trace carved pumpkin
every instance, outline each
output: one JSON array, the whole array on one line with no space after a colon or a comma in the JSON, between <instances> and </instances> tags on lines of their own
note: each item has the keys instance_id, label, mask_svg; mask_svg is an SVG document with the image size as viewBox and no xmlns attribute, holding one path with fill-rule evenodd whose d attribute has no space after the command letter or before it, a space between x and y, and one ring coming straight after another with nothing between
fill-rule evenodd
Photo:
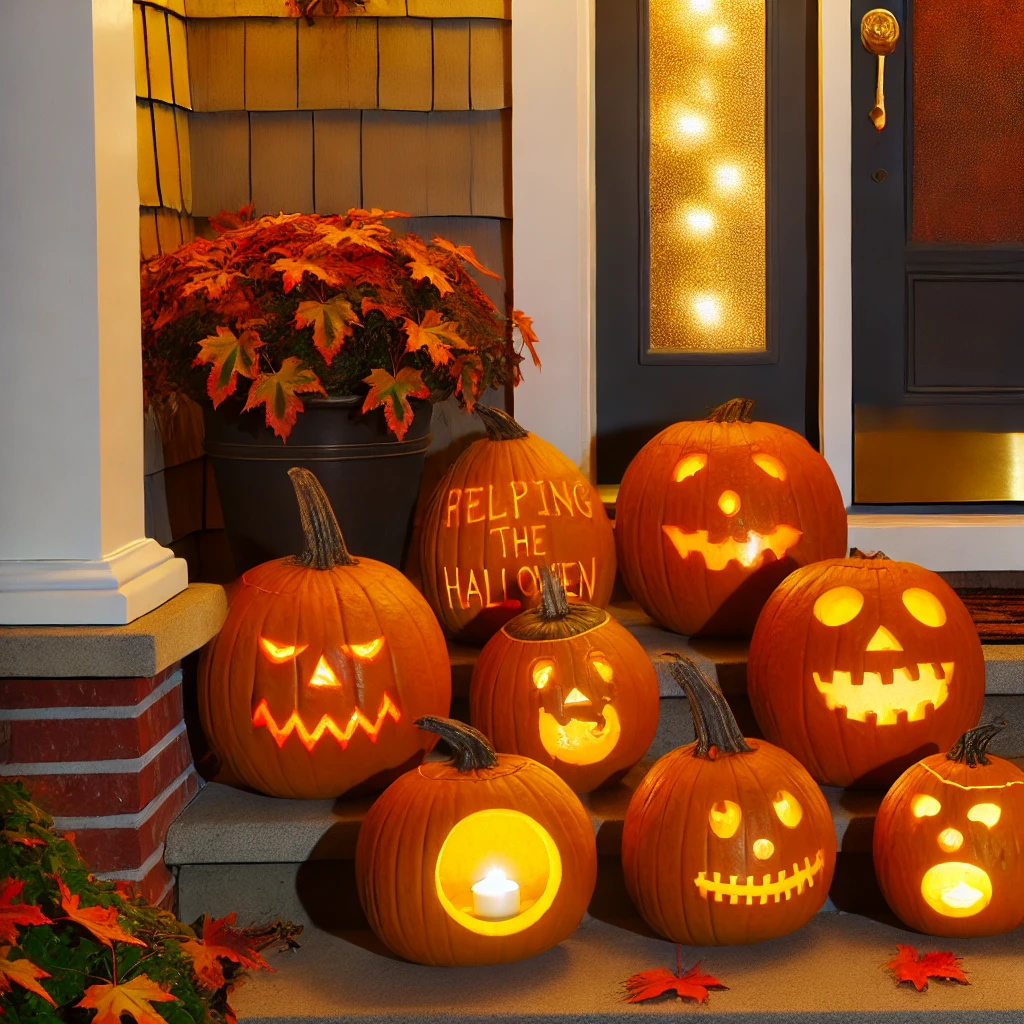
<instances>
[{"instance_id":1,"label":"carved pumpkin","mask_svg":"<svg viewBox=\"0 0 1024 1024\"><path fill-rule=\"evenodd\" d=\"M661 757L635 791L626 813L622 844L623 869L628 891L645 921L665 938L688 945L725 945L749 943L782 936L807 923L824 904L835 868L836 838L829 808L819 788L792 755L764 741L744 739L719 688L691 661L674 654L673 673L688 695L697 741Z\"/></svg>"},{"instance_id":2,"label":"carved pumpkin","mask_svg":"<svg viewBox=\"0 0 1024 1024\"><path fill-rule=\"evenodd\" d=\"M303 555L266 562L244 573L222 630L205 651L198 680L201 721L213 750L237 778L269 795L306 798L338 796L358 785L382 785L420 759L433 744L413 723L425 713L446 713L450 705L451 677L445 641L432 612L417 590L394 567L369 559L354 559L347 551L330 504L312 472L295 467L288 472L296 491L307 546Z\"/></svg>"},{"instance_id":3,"label":"carved pumpkin","mask_svg":"<svg viewBox=\"0 0 1024 1024\"><path fill-rule=\"evenodd\" d=\"M470 692L470 720L502 751L526 755L552 769L577 792L587 792L620 777L644 755L655 735L659 712L659 691L654 667L637 640L605 611L581 602L568 602L561 582L542 565L542 603L509 621L484 647L474 669Z\"/></svg>"},{"instance_id":4,"label":"carved pumpkin","mask_svg":"<svg viewBox=\"0 0 1024 1024\"><path fill-rule=\"evenodd\" d=\"M665 627L684 634L746 634L752 630L762 605L777 584L797 566L846 553L846 513L840 492L826 461L798 434L779 425L750 421L751 400L735 399L714 410L706 421L676 423L657 435L634 458L623 477L616 505L616 538L620 572L631 595L649 615Z\"/></svg>"},{"instance_id":5,"label":"carved pumpkin","mask_svg":"<svg viewBox=\"0 0 1024 1024\"><path fill-rule=\"evenodd\" d=\"M914 760L949 747L960 734L977 724L984 700L984 660L980 641L968 611L950 587L937 575L911 563L893 561L880 554L865 556L855 551L852 558L826 561L800 569L785 580L767 602L752 639L748 664L748 688L753 709L764 736L795 754L819 782L835 785L888 785Z\"/></svg>"},{"instance_id":6,"label":"carved pumpkin","mask_svg":"<svg viewBox=\"0 0 1024 1024\"><path fill-rule=\"evenodd\" d=\"M604 608L610 598L617 570L612 528L596 488L554 446L523 429L504 411L480 405L476 407L488 433L462 453L433 493L424 518L420 553L424 593L447 632L475 643L483 643L510 618L540 602L540 568L547 563L562 579L568 594Z\"/></svg>"},{"instance_id":7,"label":"carved pumpkin","mask_svg":"<svg viewBox=\"0 0 1024 1024\"><path fill-rule=\"evenodd\" d=\"M895 783L881 804L874 826L873 851L876 876L889 906L905 924L928 934L962 937L1001 934L1024 924L1024 773L1010 762L985 752L990 740L1006 723L998 723L967 731L947 754L935 754L910 767Z\"/></svg>"},{"instance_id":8,"label":"carved pumpkin","mask_svg":"<svg viewBox=\"0 0 1024 1024\"><path fill-rule=\"evenodd\" d=\"M361 905L374 932L396 954L418 963L447 966L500 964L533 956L562 941L578 926L590 901L596 878L596 845L592 823L578 798L553 772L528 758L495 753L484 736L473 728L448 719L424 718L417 724L440 735L454 751L449 762L430 761L397 779L374 803L361 826L356 851L356 878Z\"/></svg>"}]
</instances>

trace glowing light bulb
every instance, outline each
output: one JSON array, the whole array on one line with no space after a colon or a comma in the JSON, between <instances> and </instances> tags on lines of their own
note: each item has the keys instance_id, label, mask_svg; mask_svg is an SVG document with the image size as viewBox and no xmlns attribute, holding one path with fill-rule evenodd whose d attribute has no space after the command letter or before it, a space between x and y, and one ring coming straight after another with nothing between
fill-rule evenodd
<instances>
[{"instance_id":1,"label":"glowing light bulb","mask_svg":"<svg viewBox=\"0 0 1024 1024\"><path fill-rule=\"evenodd\" d=\"M706 131L707 124L704 118L694 114L687 113L680 116L678 123L679 131L685 135L693 137L701 135Z\"/></svg>"},{"instance_id":2,"label":"glowing light bulb","mask_svg":"<svg viewBox=\"0 0 1024 1024\"><path fill-rule=\"evenodd\" d=\"M713 296L704 295L696 297L691 307L700 323L707 327L713 327L720 324L722 315L720 303Z\"/></svg>"},{"instance_id":3,"label":"glowing light bulb","mask_svg":"<svg viewBox=\"0 0 1024 1024\"><path fill-rule=\"evenodd\" d=\"M741 177L739 169L733 165L721 165L716 169L715 176L715 180L718 186L722 188L729 189L737 188L741 183Z\"/></svg>"},{"instance_id":4,"label":"glowing light bulb","mask_svg":"<svg viewBox=\"0 0 1024 1024\"><path fill-rule=\"evenodd\" d=\"M520 889L519 884L508 878L501 869L496 868L488 871L484 879L472 885L474 915L478 917L491 920L499 920L515 916L520 911Z\"/></svg>"},{"instance_id":5,"label":"glowing light bulb","mask_svg":"<svg viewBox=\"0 0 1024 1024\"><path fill-rule=\"evenodd\" d=\"M715 25L708 30L707 37L709 42L713 45L724 45L728 40L728 33L724 26L719 25Z\"/></svg>"},{"instance_id":6,"label":"glowing light bulb","mask_svg":"<svg viewBox=\"0 0 1024 1024\"><path fill-rule=\"evenodd\" d=\"M714 226L714 217L710 212L704 209L691 209L686 216L686 220L689 227L692 231L703 234L711 231Z\"/></svg>"},{"instance_id":7,"label":"glowing light bulb","mask_svg":"<svg viewBox=\"0 0 1024 1024\"><path fill-rule=\"evenodd\" d=\"M697 13L706 13L712 8L712 0L690 0L690 6L693 11Z\"/></svg>"}]
</instances>

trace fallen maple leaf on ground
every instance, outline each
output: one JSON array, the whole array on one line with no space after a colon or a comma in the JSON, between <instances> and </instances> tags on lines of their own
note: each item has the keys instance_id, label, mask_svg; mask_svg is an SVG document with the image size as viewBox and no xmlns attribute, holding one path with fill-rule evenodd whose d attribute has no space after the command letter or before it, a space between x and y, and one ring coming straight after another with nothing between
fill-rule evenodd
<instances>
[{"instance_id":1,"label":"fallen maple leaf on ground","mask_svg":"<svg viewBox=\"0 0 1024 1024\"><path fill-rule=\"evenodd\" d=\"M53 923L43 913L39 906L21 902L20 894L24 885L24 881L7 878L0 885L0 942L14 944L18 941L17 926L39 925Z\"/></svg>"},{"instance_id":2,"label":"fallen maple leaf on ground","mask_svg":"<svg viewBox=\"0 0 1024 1024\"><path fill-rule=\"evenodd\" d=\"M112 948L113 941L117 941L145 947L146 943L125 932L117 922L118 914L116 907L105 908L100 906L84 908L79 907L80 898L78 894L71 894L63 880L58 879L58 884L61 894L61 905L68 919L85 928L102 943Z\"/></svg>"},{"instance_id":3,"label":"fallen maple leaf on ground","mask_svg":"<svg viewBox=\"0 0 1024 1024\"><path fill-rule=\"evenodd\" d=\"M78 1007L96 1009L96 1014L89 1024L121 1024L121 1015L126 1013L133 1017L137 1024L166 1024L164 1018L158 1014L151 1004L155 1002L177 1001L177 997L163 990L160 986L145 975L141 975L120 985L105 983L89 986L81 1000L77 1003Z\"/></svg>"},{"instance_id":4,"label":"fallen maple leaf on ground","mask_svg":"<svg viewBox=\"0 0 1024 1024\"><path fill-rule=\"evenodd\" d=\"M893 974L897 984L910 981L919 992L927 988L929 977L954 981L964 984L970 983L960 966L961 958L950 952L932 952L920 955L913 946L897 944L898 955L884 966Z\"/></svg>"},{"instance_id":5,"label":"fallen maple leaf on ground","mask_svg":"<svg viewBox=\"0 0 1024 1024\"><path fill-rule=\"evenodd\" d=\"M371 386L362 408L363 413L382 405L387 423L399 441L403 440L413 419L413 412L408 398L429 398L429 388L423 383L420 371L405 366L394 377L385 370L377 368L363 381Z\"/></svg>"},{"instance_id":6,"label":"fallen maple leaf on ground","mask_svg":"<svg viewBox=\"0 0 1024 1024\"><path fill-rule=\"evenodd\" d=\"M291 356L283 360L280 368L276 373L259 375L250 387L243 412L265 404L265 424L285 441L300 412L305 408L298 394L312 392L327 395L317 375L297 357Z\"/></svg>"},{"instance_id":7,"label":"fallen maple leaf on ground","mask_svg":"<svg viewBox=\"0 0 1024 1024\"><path fill-rule=\"evenodd\" d=\"M682 968L681 947L676 945L676 972L666 968L657 968L632 975L623 984L627 994L625 1001L634 1003L658 997L672 991L681 999L692 999L698 1002L707 1002L709 998L709 989L727 989L716 977L700 973L700 961L684 973Z\"/></svg>"},{"instance_id":8,"label":"fallen maple leaf on ground","mask_svg":"<svg viewBox=\"0 0 1024 1024\"><path fill-rule=\"evenodd\" d=\"M39 979L51 977L47 972L36 966L26 959L9 960L10 946L0 946L0 996L11 991L13 982L41 997L53 1006L57 1005L53 999L39 983Z\"/></svg>"},{"instance_id":9,"label":"fallen maple leaf on ground","mask_svg":"<svg viewBox=\"0 0 1024 1024\"><path fill-rule=\"evenodd\" d=\"M211 919L208 914L204 916L201 940L186 940L181 946L182 950L191 957L195 974L204 985L212 989L219 989L225 982L221 959L226 959L239 964L243 969L274 971L239 931L231 927L235 921L235 912L220 919Z\"/></svg>"}]
</instances>

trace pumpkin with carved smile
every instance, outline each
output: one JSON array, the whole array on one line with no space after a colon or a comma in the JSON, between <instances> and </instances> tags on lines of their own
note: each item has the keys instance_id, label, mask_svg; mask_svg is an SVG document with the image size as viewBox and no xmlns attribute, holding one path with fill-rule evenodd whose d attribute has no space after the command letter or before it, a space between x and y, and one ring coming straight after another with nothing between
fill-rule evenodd
<instances>
[{"instance_id":1,"label":"pumpkin with carved smile","mask_svg":"<svg viewBox=\"0 0 1024 1024\"><path fill-rule=\"evenodd\" d=\"M659 759L634 792L626 814L622 842L623 873L630 895L647 924L668 939L688 945L720 945L749 943L782 936L807 923L824 904L835 868L836 838L830 810L818 786L793 756L765 741L744 738L720 689L691 661L671 653L670 670L686 692L698 740Z\"/></svg>"},{"instance_id":2,"label":"pumpkin with carved smile","mask_svg":"<svg viewBox=\"0 0 1024 1024\"><path fill-rule=\"evenodd\" d=\"M924 756L950 747L958 736L977 724L984 699L984 659L981 644L969 613L953 590L937 575L911 563L893 561L878 553L866 557L855 550L849 559L835 559L802 568L786 579L767 602L752 638L748 664L748 688L753 710L766 737L793 753L821 783L836 785L888 785L909 765Z\"/></svg>"},{"instance_id":3,"label":"pumpkin with carved smile","mask_svg":"<svg viewBox=\"0 0 1024 1024\"><path fill-rule=\"evenodd\" d=\"M422 715L448 713L451 689L450 669L443 633L423 597L397 570L381 562L349 556L329 502L313 474L301 468L288 471L296 490L307 547L304 555L267 562L244 573L221 632L205 650L198 681L201 722L213 749L234 776L269 795L306 798L338 796L357 786L380 786L421 759L432 744L431 737L412 724Z\"/></svg>"},{"instance_id":4,"label":"pumpkin with carved smile","mask_svg":"<svg viewBox=\"0 0 1024 1024\"><path fill-rule=\"evenodd\" d=\"M705 421L677 423L658 434L634 458L623 477L616 504L616 541L620 571L631 595L657 622L679 633L750 633L767 596L789 572L801 565L846 553L846 512L840 491L825 460L797 433L775 424L750 421L752 401L736 398L714 410Z\"/></svg>"}]
</instances>

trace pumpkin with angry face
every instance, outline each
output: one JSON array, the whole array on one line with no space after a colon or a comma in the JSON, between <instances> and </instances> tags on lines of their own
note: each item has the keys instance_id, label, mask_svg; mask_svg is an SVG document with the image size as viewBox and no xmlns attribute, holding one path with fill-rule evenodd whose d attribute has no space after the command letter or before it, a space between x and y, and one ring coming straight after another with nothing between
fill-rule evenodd
<instances>
[{"instance_id":1,"label":"pumpkin with angry face","mask_svg":"<svg viewBox=\"0 0 1024 1024\"><path fill-rule=\"evenodd\" d=\"M750 421L751 400L735 399L714 410L706 421L678 423L661 432L636 455L623 477L616 504L616 541L620 570L630 593L657 622L679 633L750 633L767 596L791 570L808 563L846 553L846 513L840 491L825 460L798 434L779 425Z\"/></svg>"},{"instance_id":2,"label":"pumpkin with angry face","mask_svg":"<svg viewBox=\"0 0 1024 1024\"><path fill-rule=\"evenodd\" d=\"M1001 934L1024 924L1024 773L1011 762L987 753L987 746L1005 722L974 728L959 739L948 754L935 754L908 768L884 798L874 825L873 852L876 876L888 904L905 924L928 934L963 937Z\"/></svg>"},{"instance_id":3,"label":"pumpkin with angry face","mask_svg":"<svg viewBox=\"0 0 1024 1024\"><path fill-rule=\"evenodd\" d=\"M698 740L659 759L634 792L625 818L622 845L623 872L630 895L646 922L667 939L689 945L744 944L782 936L807 923L823 905L832 879L836 856L836 838L830 810L819 788L793 756L765 741L744 739L719 688L690 660L672 653L671 670L687 694Z\"/></svg>"},{"instance_id":4,"label":"pumpkin with angry face","mask_svg":"<svg viewBox=\"0 0 1024 1024\"><path fill-rule=\"evenodd\" d=\"M748 689L753 709L764 735L797 756L819 782L834 785L888 785L914 760L949 747L963 732L977 724L984 699L984 657L976 629L963 603L939 576L914 564L854 552L852 558L830 560L800 569L785 580L767 602L752 639L748 664Z\"/></svg>"},{"instance_id":5,"label":"pumpkin with angry face","mask_svg":"<svg viewBox=\"0 0 1024 1024\"><path fill-rule=\"evenodd\" d=\"M244 573L222 630L205 651L199 676L199 705L204 730L217 756L245 783L270 795L307 798L337 796L361 784L381 785L422 758L432 739L413 724L419 716L448 712L452 679L442 631L424 599L396 569L374 560L350 557L330 505L315 476L306 469L289 470L297 495L307 547L303 555L264 563Z\"/></svg>"}]
</instances>

